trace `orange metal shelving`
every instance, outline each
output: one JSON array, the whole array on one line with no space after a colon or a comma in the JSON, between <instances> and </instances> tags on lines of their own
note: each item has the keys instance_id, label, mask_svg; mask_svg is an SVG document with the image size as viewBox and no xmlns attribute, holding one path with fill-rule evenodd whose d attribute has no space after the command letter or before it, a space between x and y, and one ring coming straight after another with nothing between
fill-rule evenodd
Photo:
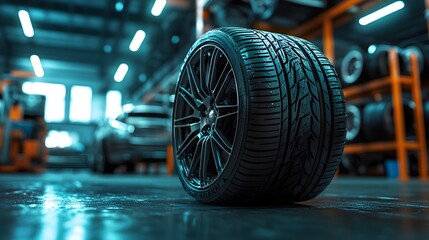
<instances>
[{"instance_id":1,"label":"orange metal shelving","mask_svg":"<svg viewBox=\"0 0 429 240\"><path fill-rule=\"evenodd\" d=\"M344 89L344 95L347 100L359 99L377 93L390 90L392 95L395 131L395 141L383 142L352 144L347 144L344 150L344 154L352 154L374 152L379 152L396 151L398 162L400 180L407 180L409 177L407 162L407 151L416 151L419 155L418 159L419 167L419 177L422 179L428 179L428 171L427 154L425 132L421 91L419 71L416 56L411 56L411 76L400 76L398 56L395 49L389 50L389 60L390 76L377 80L375 80L363 85L351 87ZM416 141L406 141L404 115L402 105L402 93L405 88L409 88L415 105L414 113L416 133Z\"/></svg>"}]
</instances>

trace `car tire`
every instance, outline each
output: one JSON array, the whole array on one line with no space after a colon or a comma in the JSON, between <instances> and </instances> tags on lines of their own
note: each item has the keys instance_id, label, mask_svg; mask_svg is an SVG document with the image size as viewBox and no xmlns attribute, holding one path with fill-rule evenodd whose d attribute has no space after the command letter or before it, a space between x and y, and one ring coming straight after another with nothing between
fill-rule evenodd
<instances>
[{"instance_id":1,"label":"car tire","mask_svg":"<svg viewBox=\"0 0 429 240\"><path fill-rule=\"evenodd\" d=\"M356 105L348 103L347 105L346 103L346 116L347 114L346 123L346 130L347 128L346 137L346 141L348 142L352 142L359 139L360 135L361 135L362 115L360 108Z\"/></svg>"},{"instance_id":2,"label":"car tire","mask_svg":"<svg viewBox=\"0 0 429 240\"><path fill-rule=\"evenodd\" d=\"M365 63L366 72L370 80L381 78L390 75L389 60L389 53L390 49L394 48L398 55L398 61L399 65L400 73L405 75L410 74L407 71L407 58L403 50L397 46L383 45L376 45L373 53L368 54L366 65Z\"/></svg>"},{"instance_id":3,"label":"car tire","mask_svg":"<svg viewBox=\"0 0 429 240\"><path fill-rule=\"evenodd\" d=\"M406 61L407 73L411 73L411 61L410 56L411 54L415 54L417 58L417 62L419 67L419 71L422 79L427 79L429 76L429 46L422 44L414 44L406 47L403 51L403 53L406 57Z\"/></svg>"},{"instance_id":4,"label":"car tire","mask_svg":"<svg viewBox=\"0 0 429 240\"><path fill-rule=\"evenodd\" d=\"M107 139L103 139L101 143L101 153L99 156L99 160L97 164L97 172L105 174L110 174L114 172L114 167L110 162L109 156L110 158L109 149L109 144Z\"/></svg>"},{"instance_id":5,"label":"car tire","mask_svg":"<svg viewBox=\"0 0 429 240\"><path fill-rule=\"evenodd\" d=\"M395 131L393 109L393 105L392 100L388 99L375 102L371 102L364 106L363 113L364 117L362 123L362 129L366 140L370 141L376 141L395 140ZM407 136L411 135L414 131L414 103L411 99L403 98L403 110L404 116L405 132Z\"/></svg>"},{"instance_id":6,"label":"car tire","mask_svg":"<svg viewBox=\"0 0 429 240\"><path fill-rule=\"evenodd\" d=\"M359 83L363 79L364 71L364 64L365 56L362 50L356 46L352 46L349 50L341 60L338 68L338 72L342 81L343 85L350 86Z\"/></svg>"},{"instance_id":7,"label":"car tire","mask_svg":"<svg viewBox=\"0 0 429 240\"><path fill-rule=\"evenodd\" d=\"M198 201L205 203L232 203L269 201L287 203L309 200L317 196L328 186L336 171L342 155L346 132L345 105L340 80L332 65L319 49L309 42L295 37L260 31L241 28L220 28L206 33L192 46L184 61L177 86L173 114L173 146L179 177L185 190Z\"/></svg>"}]
</instances>

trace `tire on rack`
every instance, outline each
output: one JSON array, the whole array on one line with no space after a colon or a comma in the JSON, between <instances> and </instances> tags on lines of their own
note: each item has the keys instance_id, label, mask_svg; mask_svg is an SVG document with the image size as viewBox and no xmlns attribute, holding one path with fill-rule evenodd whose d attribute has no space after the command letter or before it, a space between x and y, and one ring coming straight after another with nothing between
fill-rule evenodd
<instances>
[{"instance_id":1,"label":"tire on rack","mask_svg":"<svg viewBox=\"0 0 429 240\"><path fill-rule=\"evenodd\" d=\"M429 76L429 46L421 44L414 44L406 47L403 51L403 55L405 55L407 72L408 74L411 73L411 65L410 57L411 53L416 55L420 73L422 78L427 79Z\"/></svg>"},{"instance_id":2,"label":"tire on rack","mask_svg":"<svg viewBox=\"0 0 429 240\"><path fill-rule=\"evenodd\" d=\"M335 173L341 157L345 140L345 105L340 81L333 67L319 49L309 42L298 38L260 31L241 28L220 28L204 34L190 49L183 64L176 90L173 114L173 146L179 177L185 190L199 202L223 204L228 203L270 201L286 203L313 199L327 187Z\"/></svg>"},{"instance_id":3,"label":"tire on rack","mask_svg":"<svg viewBox=\"0 0 429 240\"><path fill-rule=\"evenodd\" d=\"M393 140L395 137L395 131L393 111L393 105L391 99L368 103L364 108L363 113L364 116L363 121L363 132L366 140L371 141ZM411 99L403 98L403 108L405 124L405 132L407 136L413 132L414 122L414 113L413 111L414 107L414 103Z\"/></svg>"},{"instance_id":4,"label":"tire on rack","mask_svg":"<svg viewBox=\"0 0 429 240\"><path fill-rule=\"evenodd\" d=\"M397 51L400 71L401 74L407 74L407 62L405 54L404 56L404 51L400 48L396 46L384 45L372 45L369 47L375 49L369 53L367 59L367 64L365 64L365 70L370 80L371 80L383 77L388 76L390 72L389 69L389 61L388 57L390 49L394 48Z\"/></svg>"},{"instance_id":5,"label":"tire on rack","mask_svg":"<svg viewBox=\"0 0 429 240\"><path fill-rule=\"evenodd\" d=\"M347 128L346 137L346 141L348 142L352 142L358 139L361 134L362 116L361 109L360 111L359 107L353 104L348 103L347 105L346 103L346 130Z\"/></svg>"},{"instance_id":6,"label":"tire on rack","mask_svg":"<svg viewBox=\"0 0 429 240\"><path fill-rule=\"evenodd\" d=\"M363 51L358 46L352 46L348 51L343 58L339 60L337 70L341 80L343 84L348 86L356 84L364 79L364 70L365 56Z\"/></svg>"}]
</instances>

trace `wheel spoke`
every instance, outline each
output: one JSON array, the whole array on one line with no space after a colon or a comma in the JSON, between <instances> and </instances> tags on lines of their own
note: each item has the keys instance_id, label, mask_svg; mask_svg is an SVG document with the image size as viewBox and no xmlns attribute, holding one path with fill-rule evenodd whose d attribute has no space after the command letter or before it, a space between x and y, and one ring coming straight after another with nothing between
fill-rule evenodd
<instances>
[{"instance_id":1,"label":"wheel spoke","mask_svg":"<svg viewBox=\"0 0 429 240\"><path fill-rule=\"evenodd\" d=\"M192 159L188 170L187 177L189 180L192 176L192 173L196 170L201 161L201 158L199 154L198 155L199 150L200 152L201 146L202 141L200 139L197 143L197 144L193 153Z\"/></svg>"},{"instance_id":2,"label":"wheel spoke","mask_svg":"<svg viewBox=\"0 0 429 240\"><path fill-rule=\"evenodd\" d=\"M178 149L177 156L181 156L185 151L186 150L191 147L193 143L197 140L198 140L198 130L194 130L187 136Z\"/></svg>"},{"instance_id":3,"label":"wheel spoke","mask_svg":"<svg viewBox=\"0 0 429 240\"><path fill-rule=\"evenodd\" d=\"M210 137L210 142L211 150L213 158L215 164L216 170L218 174L222 171L223 167L222 165L223 165L221 160L222 160L220 155L216 147L213 143L212 137L211 139Z\"/></svg>"},{"instance_id":4,"label":"wheel spoke","mask_svg":"<svg viewBox=\"0 0 429 240\"><path fill-rule=\"evenodd\" d=\"M205 97L209 95L205 88L206 83L205 78L206 80L206 65L204 59L203 49L200 49L199 55L199 59L200 69L199 68L200 74L200 78L199 80L200 84L200 88L201 92L204 96Z\"/></svg>"},{"instance_id":5,"label":"wheel spoke","mask_svg":"<svg viewBox=\"0 0 429 240\"><path fill-rule=\"evenodd\" d=\"M187 65L189 66L186 68L188 75L188 80L191 91L191 92L196 99L197 95L200 99L204 99L204 97L202 93L200 91L200 87L198 83L197 79L194 72L191 67L191 65Z\"/></svg>"},{"instance_id":6,"label":"wheel spoke","mask_svg":"<svg viewBox=\"0 0 429 240\"><path fill-rule=\"evenodd\" d=\"M228 71L225 75L225 77L224 78L222 73L220 78L219 76L218 82L216 84L214 91L215 96L215 100L218 100L219 96L223 95L223 93L225 90L225 88L228 84L231 78L230 77L232 74L232 68L228 70Z\"/></svg>"},{"instance_id":7,"label":"wheel spoke","mask_svg":"<svg viewBox=\"0 0 429 240\"><path fill-rule=\"evenodd\" d=\"M234 112L225 113L223 114L219 114L218 119L219 121L219 119L223 119L223 118L235 115L239 112L238 111L234 111Z\"/></svg>"},{"instance_id":8,"label":"wheel spoke","mask_svg":"<svg viewBox=\"0 0 429 240\"><path fill-rule=\"evenodd\" d=\"M213 82L213 79L216 68L216 60L219 50L215 48L212 53L211 58L209 62L208 69L208 73L206 77L206 85L209 92L211 92L211 88L210 83Z\"/></svg>"},{"instance_id":9,"label":"wheel spoke","mask_svg":"<svg viewBox=\"0 0 429 240\"><path fill-rule=\"evenodd\" d=\"M238 113L238 105L234 104L236 105L218 105L216 106L219 111L218 115L218 119L221 119L230 116L232 116Z\"/></svg>"},{"instance_id":10,"label":"wheel spoke","mask_svg":"<svg viewBox=\"0 0 429 240\"><path fill-rule=\"evenodd\" d=\"M218 79L222 79L228 72L228 70L229 62L226 62L223 67L221 73L220 71L220 75L216 75L216 78L213 78L212 76L211 83L209 85L210 91L214 91L216 87L219 82ZM220 68L220 66L216 66L216 69ZM216 64L218 64L218 61L216 61ZM214 89L213 87L214 84Z\"/></svg>"},{"instance_id":11,"label":"wheel spoke","mask_svg":"<svg viewBox=\"0 0 429 240\"><path fill-rule=\"evenodd\" d=\"M194 124L199 123L200 121L195 113L192 114L187 116L174 120L174 127L177 128L186 127L190 127ZM188 120L190 120L193 119L198 119L198 121L187 123L182 123L185 122Z\"/></svg>"},{"instance_id":12,"label":"wheel spoke","mask_svg":"<svg viewBox=\"0 0 429 240\"><path fill-rule=\"evenodd\" d=\"M198 111L199 106L195 100L196 100L194 96L188 91L185 88L181 87L179 89L179 94L192 109L194 109L194 111Z\"/></svg>"},{"instance_id":13,"label":"wheel spoke","mask_svg":"<svg viewBox=\"0 0 429 240\"><path fill-rule=\"evenodd\" d=\"M232 147L231 143L229 143L228 139L218 130L215 128L213 132L213 139L221 149L227 153L228 155L231 153Z\"/></svg>"},{"instance_id":14,"label":"wheel spoke","mask_svg":"<svg viewBox=\"0 0 429 240\"><path fill-rule=\"evenodd\" d=\"M200 162L199 175L200 181L200 185L201 187L205 185L206 180L207 176L207 168L208 162L210 158L211 152L210 153L211 149L209 142L209 138L205 138L202 142L201 151Z\"/></svg>"}]
</instances>

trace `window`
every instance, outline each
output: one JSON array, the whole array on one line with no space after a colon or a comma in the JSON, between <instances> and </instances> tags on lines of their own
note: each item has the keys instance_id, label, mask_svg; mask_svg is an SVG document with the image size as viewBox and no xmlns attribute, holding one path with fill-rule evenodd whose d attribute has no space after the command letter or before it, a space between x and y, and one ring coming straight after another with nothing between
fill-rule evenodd
<instances>
[{"instance_id":1,"label":"window","mask_svg":"<svg viewBox=\"0 0 429 240\"><path fill-rule=\"evenodd\" d=\"M61 84L57 84L37 82L25 82L22 87L23 92L27 94L35 94L42 95L46 96L45 113L45 118L44 116L46 122L59 122L64 121L65 115L65 101L66 91L65 86Z\"/></svg>"},{"instance_id":2,"label":"window","mask_svg":"<svg viewBox=\"0 0 429 240\"><path fill-rule=\"evenodd\" d=\"M74 86L71 88L70 109L70 116L69 114L70 121L77 122L90 122L91 120L92 97L92 90L90 87L84 86Z\"/></svg>"},{"instance_id":3,"label":"window","mask_svg":"<svg viewBox=\"0 0 429 240\"><path fill-rule=\"evenodd\" d=\"M62 131L50 130L47 135L47 136L45 140L45 144L47 148L64 148L71 147L73 143L73 140L69 133L66 131Z\"/></svg>"},{"instance_id":4,"label":"window","mask_svg":"<svg viewBox=\"0 0 429 240\"><path fill-rule=\"evenodd\" d=\"M105 114L106 118L111 118L113 119L117 117L122 111L122 106L121 101L122 103L122 97L121 92L117 91L109 91L106 96L106 109Z\"/></svg>"}]
</instances>

